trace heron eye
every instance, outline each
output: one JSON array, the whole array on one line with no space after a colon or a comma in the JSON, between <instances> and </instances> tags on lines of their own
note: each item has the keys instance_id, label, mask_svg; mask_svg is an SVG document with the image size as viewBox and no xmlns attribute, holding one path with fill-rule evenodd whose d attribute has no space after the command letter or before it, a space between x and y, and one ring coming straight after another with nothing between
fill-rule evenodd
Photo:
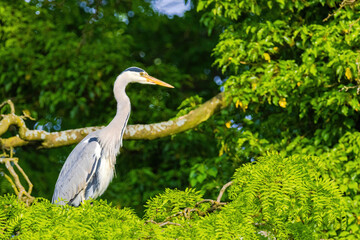
<instances>
[{"instance_id":1,"label":"heron eye","mask_svg":"<svg viewBox=\"0 0 360 240\"><path fill-rule=\"evenodd\" d=\"M140 76L145 76L145 73L144 72L140 72Z\"/></svg>"}]
</instances>

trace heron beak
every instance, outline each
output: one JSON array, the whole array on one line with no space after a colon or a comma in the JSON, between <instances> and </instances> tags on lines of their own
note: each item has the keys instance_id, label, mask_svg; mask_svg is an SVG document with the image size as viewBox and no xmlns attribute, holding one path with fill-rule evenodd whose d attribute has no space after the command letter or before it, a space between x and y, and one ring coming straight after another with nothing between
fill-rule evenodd
<instances>
[{"instance_id":1,"label":"heron beak","mask_svg":"<svg viewBox=\"0 0 360 240\"><path fill-rule=\"evenodd\" d=\"M149 75L144 75L143 77L147 79L147 81L158 85L170 88L174 88L175 87L167 83L153 77Z\"/></svg>"}]
</instances>

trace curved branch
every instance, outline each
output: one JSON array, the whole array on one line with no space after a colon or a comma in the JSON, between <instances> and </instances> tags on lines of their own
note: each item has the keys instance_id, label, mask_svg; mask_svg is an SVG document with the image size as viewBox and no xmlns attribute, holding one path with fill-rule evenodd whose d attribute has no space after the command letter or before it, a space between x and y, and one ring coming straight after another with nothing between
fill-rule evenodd
<instances>
[{"instance_id":1,"label":"curved branch","mask_svg":"<svg viewBox=\"0 0 360 240\"><path fill-rule=\"evenodd\" d=\"M185 131L193 128L210 118L213 114L226 107L229 104L226 104L224 98L223 93L220 93L200 106L194 110L183 116L177 118L173 120L166 121L158 123L143 125L129 125L126 130L124 135L124 139L146 139L150 140L158 138L164 137Z\"/></svg>"},{"instance_id":2,"label":"curved branch","mask_svg":"<svg viewBox=\"0 0 360 240\"><path fill-rule=\"evenodd\" d=\"M210 118L214 114L227 106L228 102L225 101L223 92L219 94L201 105L196 109L183 116L179 117L175 119L158 123L141 125L142 124L128 125L124 135L124 139L146 139L150 140L158 138L164 137L185 131L191 129ZM50 133L42 130L28 130L22 117L18 116L11 112L10 114L1 116L3 117L0 123L0 136L6 132L11 125L15 125L19 127L19 135L4 139L0 138L0 145L5 148L22 146L34 143L38 143L42 148L52 148L74 144L80 142L87 134L104 127L89 127Z\"/></svg>"},{"instance_id":3,"label":"curved branch","mask_svg":"<svg viewBox=\"0 0 360 240\"><path fill-rule=\"evenodd\" d=\"M221 189L216 201L220 203L221 201L221 199L226 189L233 184L233 181L229 181L231 182L226 183Z\"/></svg>"}]
</instances>

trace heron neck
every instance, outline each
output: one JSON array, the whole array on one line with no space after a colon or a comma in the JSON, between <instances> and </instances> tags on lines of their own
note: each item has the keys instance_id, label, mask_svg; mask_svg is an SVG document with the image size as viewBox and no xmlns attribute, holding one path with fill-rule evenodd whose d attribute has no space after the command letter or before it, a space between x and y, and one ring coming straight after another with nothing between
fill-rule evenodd
<instances>
[{"instance_id":1,"label":"heron neck","mask_svg":"<svg viewBox=\"0 0 360 240\"><path fill-rule=\"evenodd\" d=\"M114 135L116 140L122 140L123 135L128 121L131 109L129 97L124 93L119 100L118 98L117 101L117 111L115 116L111 122L110 122L106 128Z\"/></svg>"},{"instance_id":2,"label":"heron neck","mask_svg":"<svg viewBox=\"0 0 360 240\"><path fill-rule=\"evenodd\" d=\"M111 130L111 131L116 130L115 132L121 135L121 139L124 132L122 131L116 131L118 130L122 130L125 128L126 128L127 123L130 113L131 110L130 101L126 94L125 95L121 100L122 101L118 101L117 106L117 111L115 116L111 122L105 127Z\"/></svg>"},{"instance_id":3,"label":"heron neck","mask_svg":"<svg viewBox=\"0 0 360 240\"><path fill-rule=\"evenodd\" d=\"M122 140L130 114L131 109L129 97L124 92L120 96L120 94L116 96L117 104L117 112L115 116L111 122L103 129L99 135L102 145L107 148L107 152L110 153L111 157L118 155L119 150L122 145Z\"/></svg>"}]
</instances>

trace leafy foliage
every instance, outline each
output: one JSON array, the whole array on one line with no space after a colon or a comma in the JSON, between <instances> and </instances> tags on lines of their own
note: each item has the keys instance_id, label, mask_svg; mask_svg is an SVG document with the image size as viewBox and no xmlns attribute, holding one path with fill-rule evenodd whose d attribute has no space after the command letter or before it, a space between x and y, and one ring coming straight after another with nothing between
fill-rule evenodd
<instances>
[{"instance_id":1,"label":"leafy foliage","mask_svg":"<svg viewBox=\"0 0 360 240\"><path fill-rule=\"evenodd\" d=\"M234 176L234 183L230 188L230 202L220 210L208 211L203 217L199 212L206 212L209 207L208 203L202 206L198 203L203 200L201 194L194 189L187 189L183 191L169 189L148 201L144 219L140 219L130 209L120 209L113 207L102 200L88 201L79 207L59 206L50 204L48 200L39 198L32 206L28 207L11 195L0 196L0 224L4 239L11 237L15 239L66 239L78 236L88 239L116 238L125 239L167 239L171 238L202 239L206 238L219 239L245 238L250 239L263 239L265 235L279 239L316 239L323 238L328 236L327 230L330 224L340 227L343 209L341 203L343 199L339 190L334 182L321 174L325 169L325 164L318 158L295 156L284 158L277 154L269 154L256 162L245 165L237 170ZM155 222L165 221L162 225ZM188 214L176 214L185 213L186 209Z\"/></svg>"},{"instance_id":2,"label":"leafy foliage","mask_svg":"<svg viewBox=\"0 0 360 240\"><path fill-rule=\"evenodd\" d=\"M232 100L232 106L225 115L224 122L232 121L229 129L219 127L218 137L221 153L231 161L245 162L257 159L267 151L279 151L284 156L298 154L317 156L326 162L328 177L338 183L342 192L348 199L341 204L346 205L349 224L347 229L342 231L333 226L332 235L349 239L358 239L360 234L358 205L359 198L358 185L359 179L357 170L359 145L356 141L359 129L359 96L360 82L358 37L360 29L358 1L351 4L345 1L255 1L247 2L240 0L223 1L219 0L201 0L197 7L200 12L205 10L202 21L209 27L222 25L224 29L213 52L215 58L214 65L220 68L226 81L223 85L228 98Z\"/></svg>"},{"instance_id":3,"label":"leafy foliage","mask_svg":"<svg viewBox=\"0 0 360 240\"><path fill-rule=\"evenodd\" d=\"M237 170L234 176L234 184L229 195L244 211L245 218L253 218L251 223L256 224L263 225L265 230L276 233L279 238L297 238L296 235L302 240L305 235L311 239L315 239L319 238L318 233L329 229L338 217L344 215L343 210L340 206L344 204L340 200L342 195L334 181L328 178L321 176L325 169L325 163L314 157L308 157L294 156L287 158L275 154L259 158L256 162L247 164L243 167ZM340 229L340 221L336 225L336 230Z\"/></svg>"},{"instance_id":4,"label":"leafy foliage","mask_svg":"<svg viewBox=\"0 0 360 240\"><path fill-rule=\"evenodd\" d=\"M202 103L202 98L197 95L193 96L192 96L186 99L179 105L178 110L181 110L177 113L176 117L182 116L186 114L197 107L198 105Z\"/></svg>"},{"instance_id":5,"label":"leafy foliage","mask_svg":"<svg viewBox=\"0 0 360 240\"><path fill-rule=\"evenodd\" d=\"M114 232L118 237L166 239L171 238L240 238L251 239L271 237L290 239L317 239L321 238L360 239L359 182L359 84L359 44L360 18L358 2L329 0L279 0L275 1L213 0L192 1L195 7L181 17L169 18L155 12L148 1L68 1L62 2L32 0L28 2L4 1L0 3L0 43L1 97L12 98L18 109L30 109L32 115L44 118L32 123L35 129L43 128L50 131L71 128L106 124L114 114L112 91L113 78L124 68L133 65L145 68L149 73L174 85L178 91L167 92L157 88L147 89L132 85L127 90L133 106L130 123L150 123L169 119L177 115L186 113L222 89L232 104L211 119L190 131L160 140L125 142L117 164L117 177L103 197L118 206L132 206L139 215L143 213L142 205L147 202L144 220L129 212L110 207L101 201L83 206L92 225L81 222L83 212L66 208L64 222L75 216L73 224L91 238L100 238L105 234L112 236L105 220L104 230L94 228L100 221L95 213L100 209L112 219L113 210L123 217L124 229ZM35 195L50 198L57 175L71 148L47 150L16 149L16 155L35 186ZM57 213L46 215L53 207L44 199L27 208L10 197L4 197L2 207L11 204L14 208L0 207L0 229L5 229L7 236L26 234L26 239L40 230L28 219L23 226L21 214L39 207L38 222L52 227L56 222L48 223ZM207 212L210 203L195 205L203 196L214 199L223 183L229 181L235 170L234 184L229 191L230 203L220 211ZM200 217L195 210L185 217L178 212L198 208L209 214ZM11 186L0 178L1 194L11 191ZM165 221L166 219L180 225L167 224L162 227L147 221ZM157 196L164 188L186 189L195 187L186 191L168 190ZM265 155L270 151L277 151L280 155Z\"/></svg>"},{"instance_id":6,"label":"leafy foliage","mask_svg":"<svg viewBox=\"0 0 360 240\"><path fill-rule=\"evenodd\" d=\"M177 213L187 207L194 208L197 202L200 202L202 199L200 192L196 192L195 189L186 189L185 191L166 189L164 194L160 194L155 197L147 201L146 207L147 209L145 213L144 217L159 222L164 221L167 217Z\"/></svg>"},{"instance_id":7,"label":"leafy foliage","mask_svg":"<svg viewBox=\"0 0 360 240\"><path fill-rule=\"evenodd\" d=\"M91 204L88 202L78 208L74 208L67 206L61 207L57 207L45 199L37 199L30 208L18 201L15 196L8 195L0 198L1 211L5 213L7 220L3 229L2 239L16 238L23 239L70 239L76 237L91 239L114 238L128 238L140 236L142 233L136 230L140 229L143 224L131 210L127 209L117 209L112 207L104 201L96 201ZM126 224L121 223L126 222Z\"/></svg>"}]
</instances>

